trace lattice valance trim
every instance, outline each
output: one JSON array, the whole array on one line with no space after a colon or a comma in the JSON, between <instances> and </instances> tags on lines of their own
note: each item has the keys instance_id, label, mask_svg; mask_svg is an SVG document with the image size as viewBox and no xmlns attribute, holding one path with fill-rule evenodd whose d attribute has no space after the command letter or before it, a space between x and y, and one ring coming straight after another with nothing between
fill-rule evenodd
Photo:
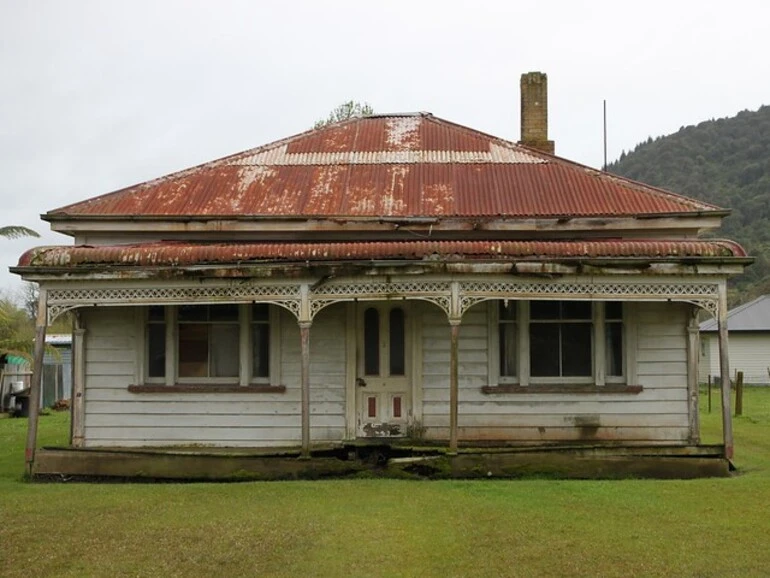
<instances>
[{"instance_id":1,"label":"lattice valance trim","mask_svg":"<svg viewBox=\"0 0 770 578\"><path fill-rule=\"evenodd\" d=\"M715 316L719 295L719 282L680 283L628 282L566 282L509 280L471 281L363 281L329 282L315 288L307 284L255 284L154 287L115 287L48 289L48 314L51 322L63 312L85 306L103 306L235 302L259 302L272 303L287 309L299 320L310 321L324 308L338 302L397 299L423 300L437 304L450 318L459 319L472 306L482 301L496 299L572 299L604 301L609 300L669 300L693 303Z\"/></svg>"}]
</instances>

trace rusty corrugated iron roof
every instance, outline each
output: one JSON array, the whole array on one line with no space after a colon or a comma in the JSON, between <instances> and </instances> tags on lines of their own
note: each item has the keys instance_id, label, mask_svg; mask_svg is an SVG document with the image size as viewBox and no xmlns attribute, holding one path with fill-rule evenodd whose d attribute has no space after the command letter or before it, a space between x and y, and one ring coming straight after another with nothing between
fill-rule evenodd
<instances>
[{"instance_id":1,"label":"rusty corrugated iron roof","mask_svg":"<svg viewBox=\"0 0 770 578\"><path fill-rule=\"evenodd\" d=\"M457 217L504 217L623 216L700 213L721 210L715 206L595 170L452 123L424 113L408 115L383 115L348 120L95 198L53 210L45 216L50 220L123 216L137 218L189 217L208 218L290 217L296 218Z\"/></svg>"},{"instance_id":2,"label":"rusty corrugated iron roof","mask_svg":"<svg viewBox=\"0 0 770 578\"><path fill-rule=\"evenodd\" d=\"M383 260L547 260L616 258L666 259L719 258L745 257L746 253L741 246L732 241L710 240L685 241L681 240L604 240L600 241L407 241L385 242L334 242L300 243L295 242L221 243L157 242L134 245L37 247L24 253L17 264L21 268L72 268L92 266L129 267L177 267L212 264L247 264L252 262L360 261Z\"/></svg>"}]
</instances>

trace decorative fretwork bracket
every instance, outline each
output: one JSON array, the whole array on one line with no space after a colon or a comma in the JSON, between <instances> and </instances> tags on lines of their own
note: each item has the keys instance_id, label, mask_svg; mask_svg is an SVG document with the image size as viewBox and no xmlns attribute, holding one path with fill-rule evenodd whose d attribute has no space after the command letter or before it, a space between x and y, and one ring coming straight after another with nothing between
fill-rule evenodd
<instances>
[{"instance_id":1,"label":"decorative fretwork bracket","mask_svg":"<svg viewBox=\"0 0 770 578\"><path fill-rule=\"evenodd\" d=\"M629 283L611 282L516 281L474 281L460 282L460 315L464 314L472 306L482 301L493 299L577 299L601 301L622 300L657 301L665 300L689 302L708 311L712 316L716 316L718 300L718 283L671 283L633 282Z\"/></svg>"},{"instance_id":2,"label":"decorative fretwork bracket","mask_svg":"<svg viewBox=\"0 0 770 578\"><path fill-rule=\"evenodd\" d=\"M48 293L48 314L49 324L64 312L84 306L155 305L231 302L261 302L272 303L285 308L298 318L300 311L300 284L259 284L200 285L183 287L178 286L162 287L84 288L50 289Z\"/></svg>"}]
</instances>

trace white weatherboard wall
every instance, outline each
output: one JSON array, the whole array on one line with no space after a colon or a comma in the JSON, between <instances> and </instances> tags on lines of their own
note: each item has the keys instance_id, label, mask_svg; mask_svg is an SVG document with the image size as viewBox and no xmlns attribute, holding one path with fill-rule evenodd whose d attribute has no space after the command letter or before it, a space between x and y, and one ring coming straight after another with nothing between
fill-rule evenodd
<instances>
[{"instance_id":1,"label":"white weatherboard wall","mask_svg":"<svg viewBox=\"0 0 770 578\"><path fill-rule=\"evenodd\" d=\"M286 311L281 311L281 384L286 386L286 393L130 393L126 388L136 382L136 345L141 341L136 334L135 308L122 307L83 310L86 329L85 445L89 447L106 446L162 446L199 444L203 445L240 447L298 445L301 439L300 338L296 321ZM345 333L345 309L337 304L321 312L311 328L311 437L314 441L343 439L345 430L345 340L339 337Z\"/></svg>"},{"instance_id":2,"label":"white weatherboard wall","mask_svg":"<svg viewBox=\"0 0 770 578\"><path fill-rule=\"evenodd\" d=\"M738 370L744 372L744 383L755 384L770 384L770 376L768 372L770 365L770 332L730 332L728 336L729 366L731 380ZM720 376L719 343L717 333L704 333L700 335L703 343L701 361L701 380L706 382L708 375L715 376Z\"/></svg>"},{"instance_id":3,"label":"white weatherboard wall","mask_svg":"<svg viewBox=\"0 0 770 578\"><path fill-rule=\"evenodd\" d=\"M700 333L699 339L700 345L698 371L699 375L698 379L700 383L707 383L709 376L718 376L718 360L716 364L717 373L716 374L712 365L712 341L716 342L716 356L718 359L718 341L715 334L714 336L704 333Z\"/></svg>"},{"instance_id":4,"label":"white weatherboard wall","mask_svg":"<svg viewBox=\"0 0 770 578\"><path fill-rule=\"evenodd\" d=\"M464 316L459 338L459 439L464 440L502 440L528 442L544 441L601 440L672 443L686 441L688 433L686 312L689 306L675 303L639 303L628 305L637 321L630 326L629 344L636 342L635 361L636 384L644 387L640 394L601 394L537 393L537 385L530 385L534 393L484 394L480 388L488 383L486 307L482 304L475 306ZM422 306L423 350L423 423L427 439L447 439L449 432L449 330L445 315L435 308Z\"/></svg>"}]
</instances>

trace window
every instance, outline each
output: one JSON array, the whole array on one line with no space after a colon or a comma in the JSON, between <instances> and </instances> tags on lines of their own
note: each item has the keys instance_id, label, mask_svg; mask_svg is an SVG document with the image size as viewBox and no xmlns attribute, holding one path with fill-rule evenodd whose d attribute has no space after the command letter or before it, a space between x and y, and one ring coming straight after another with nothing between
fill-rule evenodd
<instances>
[{"instance_id":1,"label":"window","mask_svg":"<svg viewBox=\"0 0 770 578\"><path fill-rule=\"evenodd\" d=\"M380 337L379 320L379 311L375 308L368 308L364 313L364 372L367 376L380 374L379 341Z\"/></svg>"},{"instance_id":2,"label":"window","mask_svg":"<svg viewBox=\"0 0 770 578\"><path fill-rule=\"evenodd\" d=\"M599 386L609 383L624 383L626 378L624 309L622 302L554 301L523 301L506 300L495 302L491 305L490 338L492 353L490 357L490 377L502 384L591 384Z\"/></svg>"},{"instance_id":3,"label":"window","mask_svg":"<svg viewBox=\"0 0 770 578\"><path fill-rule=\"evenodd\" d=\"M254 377L265 378L269 377L270 363L270 329L269 306L262 304L255 304L252 308L251 330L252 374Z\"/></svg>"},{"instance_id":4,"label":"window","mask_svg":"<svg viewBox=\"0 0 770 578\"><path fill-rule=\"evenodd\" d=\"M517 327L516 318L517 302L508 300L510 301L501 301L499 305L499 353L500 365L499 372L500 376L511 378L517 376L517 364L516 362L518 353L517 346Z\"/></svg>"},{"instance_id":5,"label":"window","mask_svg":"<svg viewBox=\"0 0 770 578\"><path fill-rule=\"evenodd\" d=\"M604 309L605 315L605 357L606 365L605 372L609 381L613 378L622 378L625 374L624 365L623 312L622 302L607 302Z\"/></svg>"},{"instance_id":6,"label":"window","mask_svg":"<svg viewBox=\"0 0 770 578\"><path fill-rule=\"evenodd\" d=\"M592 348L592 302L566 301L532 301L530 305L529 339L530 343L530 376L535 377L591 377L593 364Z\"/></svg>"},{"instance_id":7,"label":"window","mask_svg":"<svg viewBox=\"0 0 770 578\"><path fill-rule=\"evenodd\" d=\"M376 307L368 307L363 314L363 370L365 376L405 376L406 372L407 349L406 342L406 316L403 308L382 304Z\"/></svg>"},{"instance_id":8,"label":"window","mask_svg":"<svg viewBox=\"0 0 770 578\"><path fill-rule=\"evenodd\" d=\"M148 375L149 378L165 378L166 352L165 308L161 306L153 306L149 308L147 328L147 341L148 353L147 357Z\"/></svg>"},{"instance_id":9,"label":"window","mask_svg":"<svg viewBox=\"0 0 770 578\"><path fill-rule=\"evenodd\" d=\"M392 308L389 313L389 375L394 376L401 376L405 375L405 318L403 309L399 308Z\"/></svg>"},{"instance_id":10,"label":"window","mask_svg":"<svg viewBox=\"0 0 770 578\"><path fill-rule=\"evenodd\" d=\"M277 375L277 347L279 342L277 312L275 308L265 304L241 305L239 304L212 305L154 306L147 308L145 339L145 378L147 382L171 385L178 383L221 383L247 385L251 383L275 383L280 379Z\"/></svg>"},{"instance_id":11,"label":"window","mask_svg":"<svg viewBox=\"0 0 770 578\"><path fill-rule=\"evenodd\" d=\"M178 342L177 353L179 378L237 378L239 374L239 314L238 305L226 305L182 306L178 308Z\"/></svg>"}]
</instances>

